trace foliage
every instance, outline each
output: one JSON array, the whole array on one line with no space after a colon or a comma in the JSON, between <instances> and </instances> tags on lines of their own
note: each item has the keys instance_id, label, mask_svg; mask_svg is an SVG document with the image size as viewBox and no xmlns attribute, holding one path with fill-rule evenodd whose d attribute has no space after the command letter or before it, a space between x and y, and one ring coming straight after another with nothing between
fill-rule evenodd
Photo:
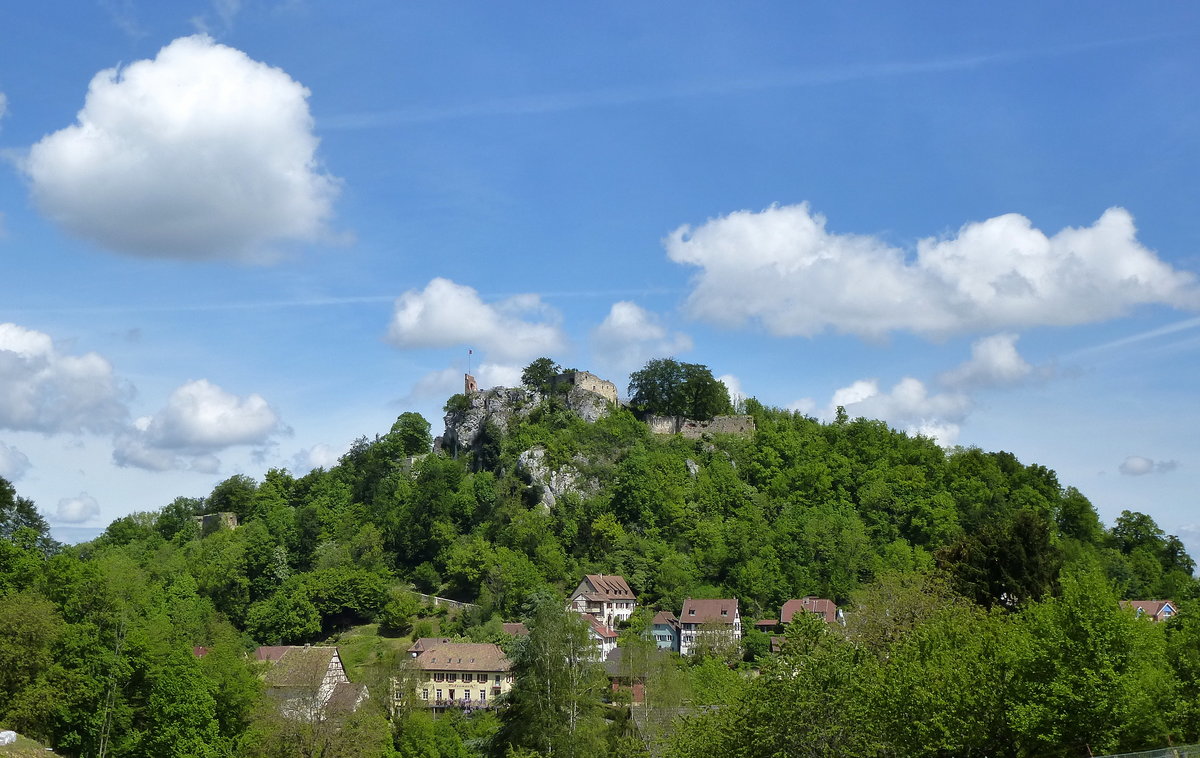
<instances>
[{"instance_id":1,"label":"foliage","mask_svg":"<svg viewBox=\"0 0 1200 758\"><path fill-rule=\"evenodd\" d=\"M631 374L628 389L630 405L643 414L678 416L706 420L718 415L731 413L733 409L725 385L713 377L708 367L700 364L682 363L670 358L649 360L643 368Z\"/></svg>"},{"instance_id":2,"label":"foliage","mask_svg":"<svg viewBox=\"0 0 1200 758\"><path fill-rule=\"evenodd\" d=\"M543 392L548 392L552 381L561 371L561 367L548 357L540 357L533 361L523 369L521 376L521 385Z\"/></svg>"}]
</instances>

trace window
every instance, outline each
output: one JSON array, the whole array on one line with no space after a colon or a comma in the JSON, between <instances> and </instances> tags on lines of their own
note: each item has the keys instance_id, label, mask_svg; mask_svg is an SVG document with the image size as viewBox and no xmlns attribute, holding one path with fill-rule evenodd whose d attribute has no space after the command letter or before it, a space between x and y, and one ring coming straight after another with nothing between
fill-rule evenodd
<instances>
[{"instance_id":1,"label":"window","mask_svg":"<svg viewBox=\"0 0 1200 758\"><path fill-rule=\"evenodd\" d=\"M440 682L444 681L445 677L444 673L438 672L433 674L433 680L436 682Z\"/></svg>"},{"instance_id":2,"label":"window","mask_svg":"<svg viewBox=\"0 0 1200 758\"><path fill-rule=\"evenodd\" d=\"M451 683L456 682L457 678L456 673L448 673L446 680Z\"/></svg>"},{"instance_id":3,"label":"window","mask_svg":"<svg viewBox=\"0 0 1200 758\"><path fill-rule=\"evenodd\" d=\"M689 609L689 616L695 616L696 612L695 613L695 609Z\"/></svg>"},{"instance_id":4,"label":"window","mask_svg":"<svg viewBox=\"0 0 1200 758\"><path fill-rule=\"evenodd\" d=\"M429 690L427 689L423 689L422 692L421 696L423 700L428 700L429 698Z\"/></svg>"},{"instance_id":5,"label":"window","mask_svg":"<svg viewBox=\"0 0 1200 758\"><path fill-rule=\"evenodd\" d=\"M513 681L513 675L509 673L506 677L506 682L508 683L512 683Z\"/></svg>"},{"instance_id":6,"label":"window","mask_svg":"<svg viewBox=\"0 0 1200 758\"><path fill-rule=\"evenodd\" d=\"M495 675L494 683L498 686L501 682L501 677L500 673Z\"/></svg>"},{"instance_id":7,"label":"window","mask_svg":"<svg viewBox=\"0 0 1200 758\"><path fill-rule=\"evenodd\" d=\"M441 689L437 689L436 692L436 699L440 701L441 700L443 699L443 690Z\"/></svg>"},{"instance_id":8,"label":"window","mask_svg":"<svg viewBox=\"0 0 1200 758\"><path fill-rule=\"evenodd\" d=\"M726 609L722 609L721 611L721 615L724 616L728 616L728 612Z\"/></svg>"},{"instance_id":9,"label":"window","mask_svg":"<svg viewBox=\"0 0 1200 758\"><path fill-rule=\"evenodd\" d=\"M479 702L486 702L487 698L486 691L485 689L479 689Z\"/></svg>"}]
</instances>

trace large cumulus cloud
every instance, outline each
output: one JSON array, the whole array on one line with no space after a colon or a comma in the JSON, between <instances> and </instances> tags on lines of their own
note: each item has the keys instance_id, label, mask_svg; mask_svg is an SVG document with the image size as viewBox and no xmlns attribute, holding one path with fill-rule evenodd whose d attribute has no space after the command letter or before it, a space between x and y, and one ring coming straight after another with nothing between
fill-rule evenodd
<instances>
[{"instance_id":1,"label":"large cumulus cloud","mask_svg":"<svg viewBox=\"0 0 1200 758\"><path fill-rule=\"evenodd\" d=\"M1120 316L1136 305L1153 303L1192 308L1200 306L1200 291L1192 274L1175 270L1138 242L1132 216L1122 208L1108 209L1091 227L1067 228L1049 236L1015 213L964 225L954 237L921 239L911 260L902 250L872 236L828 232L825 218L803 205L773 206L760 212L739 211L695 227L681 226L663 241L670 260L699 268L686 304L691 316L728 327L759 321L769 332L781 336L811 336L827 330L875 338L892 331L907 331L931 336L1042 325L1070 325L1094 322Z\"/></svg>"},{"instance_id":2,"label":"large cumulus cloud","mask_svg":"<svg viewBox=\"0 0 1200 758\"><path fill-rule=\"evenodd\" d=\"M0 331L0 429L47 433L112 432L126 420L128 412L125 403L130 390L115 378L111 364L96 352L74 356L59 349L49 335L11 323L1 323Z\"/></svg>"},{"instance_id":3,"label":"large cumulus cloud","mask_svg":"<svg viewBox=\"0 0 1200 758\"><path fill-rule=\"evenodd\" d=\"M321 170L316 159L317 140L307 102L309 91L283 71L254 60L242 52L199 35L174 40L154 58L99 72L93 79L76 123L43 138L32 147L23 164L38 208L72 234L118 252L143 256L194 259L264 260L279 241L310 241L323 235L338 182Z\"/></svg>"},{"instance_id":4,"label":"large cumulus cloud","mask_svg":"<svg viewBox=\"0 0 1200 758\"><path fill-rule=\"evenodd\" d=\"M277 413L262 396L255 394L239 397L204 379L187 382L174 391L163 408L153 415L139 418L115 440L113 458L118 465L138 467L150 470L190 469L208 473L214 473L220 465L215 453L232 446L260 446L269 444L276 435L289 433Z\"/></svg>"},{"instance_id":5,"label":"large cumulus cloud","mask_svg":"<svg viewBox=\"0 0 1200 758\"><path fill-rule=\"evenodd\" d=\"M507 364L554 353L564 347L567 338L558 324L559 314L533 294L524 294L486 303L475 289L443 278L435 278L422 290L410 290L397 299L388 334L390 343L402 348L428 348L471 347L484 352L493 362Z\"/></svg>"}]
</instances>

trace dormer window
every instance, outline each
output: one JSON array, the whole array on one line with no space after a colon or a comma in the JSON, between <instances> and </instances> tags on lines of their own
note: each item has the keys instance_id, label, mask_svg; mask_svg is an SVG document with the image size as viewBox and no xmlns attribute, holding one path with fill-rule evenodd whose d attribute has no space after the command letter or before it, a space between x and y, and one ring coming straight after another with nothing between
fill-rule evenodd
<instances>
[{"instance_id":1,"label":"dormer window","mask_svg":"<svg viewBox=\"0 0 1200 758\"><path fill-rule=\"evenodd\" d=\"M724 618L724 616L728 616L728 612L725 608L721 610L721 614Z\"/></svg>"},{"instance_id":2,"label":"dormer window","mask_svg":"<svg viewBox=\"0 0 1200 758\"><path fill-rule=\"evenodd\" d=\"M689 616L695 616L695 609L689 609Z\"/></svg>"}]
</instances>

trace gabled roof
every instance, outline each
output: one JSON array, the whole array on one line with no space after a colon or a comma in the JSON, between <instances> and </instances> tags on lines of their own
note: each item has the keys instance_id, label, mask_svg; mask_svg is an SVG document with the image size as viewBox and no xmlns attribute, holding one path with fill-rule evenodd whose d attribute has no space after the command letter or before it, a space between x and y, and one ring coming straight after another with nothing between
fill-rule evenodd
<instances>
[{"instance_id":1,"label":"gabled roof","mask_svg":"<svg viewBox=\"0 0 1200 758\"><path fill-rule=\"evenodd\" d=\"M421 669L432 671L508 671L512 666L500 646L490 643L471 643L441 642L434 638L424 638L420 642L430 642L418 655L414 660Z\"/></svg>"},{"instance_id":2,"label":"gabled roof","mask_svg":"<svg viewBox=\"0 0 1200 758\"><path fill-rule=\"evenodd\" d=\"M620 601L633 601L637 599L625 579L618 575L600 575L586 575L571 597L574 597L582 593L586 599L593 600Z\"/></svg>"},{"instance_id":3,"label":"gabled roof","mask_svg":"<svg viewBox=\"0 0 1200 758\"><path fill-rule=\"evenodd\" d=\"M451 643L453 639L446 637L427 637L417 639L410 647L407 652L411 654L418 654L432 647Z\"/></svg>"},{"instance_id":4,"label":"gabled roof","mask_svg":"<svg viewBox=\"0 0 1200 758\"><path fill-rule=\"evenodd\" d=\"M502 626L504 633L516 637L528 636L529 632L525 624L521 622L509 622L507 623L503 623Z\"/></svg>"},{"instance_id":5,"label":"gabled roof","mask_svg":"<svg viewBox=\"0 0 1200 758\"><path fill-rule=\"evenodd\" d=\"M618 637L618 633L613 630L599 620L593 614L582 614L583 618L589 622L592 632L602 639L614 639Z\"/></svg>"},{"instance_id":6,"label":"gabled roof","mask_svg":"<svg viewBox=\"0 0 1200 758\"><path fill-rule=\"evenodd\" d=\"M739 618L738 609L738 602L737 598L723 599L694 599L690 598L685 601L679 620L681 624L723 623L732 625Z\"/></svg>"},{"instance_id":7,"label":"gabled roof","mask_svg":"<svg viewBox=\"0 0 1200 758\"><path fill-rule=\"evenodd\" d=\"M335 686L325 706L330 711L342 713L349 713L355 711L360 703L370 696L365 685L348 682L339 682Z\"/></svg>"},{"instance_id":8,"label":"gabled roof","mask_svg":"<svg viewBox=\"0 0 1200 758\"><path fill-rule=\"evenodd\" d=\"M659 611L653 618L652 625L659 626L669 626L678 630L679 624L679 619L672 613L668 611Z\"/></svg>"},{"instance_id":9,"label":"gabled roof","mask_svg":"<svg viewBox=\"0 0 1200 758\"><path fill-rule=\"evenodd\" d=\"M273 663L279 661L286 652L292 648L292 646L261 646L255 650L255 657L257 661L268 661Z\"/></svg>"},{"instance_id":10,"label":"gabled roof","mask_svg":"<svg viewBox=\"0 0 1200 758\"><path fill-rule=\"evenodd\" d=\"M1172 612L1178 610L1174 602L1169 600L1129 600L1131 601L1123 601L1142 614L1155 620L1159 620L1164 609L1169 607Z\"/></svg>"},{"instance_id":11,"label":"gabled roof","mask_svg":"<svg viewBox=\"0 0 1200 758\"><path fill-rule=\"evenodd\" d=\"M803 612L810 612L819 615L828 623L836 623L838 607L830 600L813 596L809 596L801 599L787 600L781 610L779 623L784 624L791 623L796 613Z\"/></svg>"},{"instance_id":12,"label":"gabled roof","mask_svg":"<svg viewBox=\"0 0 1200 758\"><path fill-rule=\"evenodd\" d=\"M278 658L260 657L259 660L275 660L274 664L267 672L264 678L269 687L307 687L318 686L323 682L333 660L338 656L337 649L333 647L286 647ZM276 650L271 650L272 656Z\"/></svg>"}]
</instances>

